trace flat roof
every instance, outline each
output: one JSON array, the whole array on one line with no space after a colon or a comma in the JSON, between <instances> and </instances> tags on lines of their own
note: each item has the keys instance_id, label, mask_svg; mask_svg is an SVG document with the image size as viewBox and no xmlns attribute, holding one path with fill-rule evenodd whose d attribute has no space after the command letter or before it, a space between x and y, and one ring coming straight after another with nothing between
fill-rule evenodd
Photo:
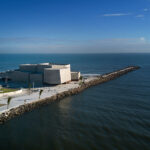
<instances>
[{"instance_id":1,"label":"flat roof","mask_svg":"<svg viewBox=\"0 0 150 150\"><path fill-rule=\"evenodd\" d=\"M35 65L71 65L69 64L61 64L55 63L45 62L47 63L43 63L33 64L19 64L22 65L28 65L26 66Z\"/></svg>"}]
</instances>

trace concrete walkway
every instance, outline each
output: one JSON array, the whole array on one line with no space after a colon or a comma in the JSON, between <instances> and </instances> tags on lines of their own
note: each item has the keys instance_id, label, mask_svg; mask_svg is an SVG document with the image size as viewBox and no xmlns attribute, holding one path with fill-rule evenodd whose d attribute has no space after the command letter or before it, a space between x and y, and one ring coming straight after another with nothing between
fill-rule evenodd
<instances>
[{"instance_id":1,"label":"concrete walkway","mask_svg":"<svg viewBox=\"0 0 150 150\"><path fill-rule=\"evenodd\" d=\"M80 82L82 81L74 81L67 84L64 84L50 87L36 88L32 92L33 88L29 94L29 90L25 89L23 89L23 92L19 95L13 96L9 105L8 110L7 107L7 98L9 97L4 97L0 98L0 113L2 113L9 110L13 108L15 108L23 104L28 103L32 103L34 101L38 101L39 99L39 93L40 89L43 89L43 91L40 97L40 99L42 99L53 96L59 93L70 90L76 88L78 88L80 86ZM99 78L95 76L91 77L93 76L87 78L83 81L86 82L88 82L97 78Z\"/></svg>"}]
</instances>

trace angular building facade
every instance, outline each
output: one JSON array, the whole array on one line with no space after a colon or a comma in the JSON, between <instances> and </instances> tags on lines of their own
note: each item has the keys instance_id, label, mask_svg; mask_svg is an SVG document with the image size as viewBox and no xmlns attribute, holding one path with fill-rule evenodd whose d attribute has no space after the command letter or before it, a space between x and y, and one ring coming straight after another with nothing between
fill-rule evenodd
<instances>
[{"instance_id":1,"label":"angular building facade","mask_svg":"<svg viewBox=\"0 0 150 150\"><path fill-rule=\"evenodd\" d=\"M7 77L14 82L20 82L44 84L61 84L70 82L72 80L78 80L80 75L80 73L78 72L71 73L71 69L70 64L58 64L46 63L42 63L40 64L22 64L20 65L18 70L16 70L4 73L3 76L3 78L5 78Z\"/></svg>"}]
</instances>

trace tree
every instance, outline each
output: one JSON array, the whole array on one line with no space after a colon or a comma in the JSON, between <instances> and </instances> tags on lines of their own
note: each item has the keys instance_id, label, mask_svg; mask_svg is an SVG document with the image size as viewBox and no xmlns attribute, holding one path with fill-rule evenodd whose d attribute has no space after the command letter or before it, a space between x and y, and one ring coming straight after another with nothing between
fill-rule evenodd
<instances>
[{"instance_id":1,"label":"tree","mask_svg":"<svg viewBox=\"0 0 150 150\"><path fill-rule=\"evenodd\" d=\"M12 97L8 97L7 102L7 110L9 107L9 105L12 99Z\"/></svg>"},{"instance_id":2,"label":"tree","mask_svg":"<svg viewBox=\"0 0 150 150\"><path fill-rule=\"evenodd\" d=\"M43 91L43 89L40 89L39 94L39 100L40 98L40 97Z\"/></svg>"},{"instance_id":3,"label":"tree","mask_svg":"<svg viewBox=\"0 0 150 150\"><path fill-rule=\"evenodd\" d=\"M24 100L24 104L26 104L27 100Z\"/></svg>"},{"instance_id":4,"label":"tree","mask_svg":"<svg viewBox=\"0 0 150 150\"><path fill-rule=\"evenodd\" d=\"M29 96L31 93L31 85L32 87L31 83L28 84Z\"/></svg>"}]
</instances>

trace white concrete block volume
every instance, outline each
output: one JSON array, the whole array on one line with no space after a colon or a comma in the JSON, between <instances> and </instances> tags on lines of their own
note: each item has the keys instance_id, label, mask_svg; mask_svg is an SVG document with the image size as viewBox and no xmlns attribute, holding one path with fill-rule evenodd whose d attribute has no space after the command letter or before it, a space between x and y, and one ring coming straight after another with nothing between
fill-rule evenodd
<instances>
[{"instance_id":1,"label":"white concrete block volume","mask_svg":"<svg viewBox=\"0 0 150 150\"><path fill-rule=\"evenodd\" d=\"M38 64L21 64L19 67L19 69L13 71L9 71L2 74L3 79L4 78L8 78L8 79L13 81L14 82L19 82L34 83L51 84L49 85L53 84L55 85L60 84L67 83L71 81L79 80L80 78L80 72L71 72L71 68L70 64L59 64L45 63L42 63Z\"/></svg>"}]
</instances>

